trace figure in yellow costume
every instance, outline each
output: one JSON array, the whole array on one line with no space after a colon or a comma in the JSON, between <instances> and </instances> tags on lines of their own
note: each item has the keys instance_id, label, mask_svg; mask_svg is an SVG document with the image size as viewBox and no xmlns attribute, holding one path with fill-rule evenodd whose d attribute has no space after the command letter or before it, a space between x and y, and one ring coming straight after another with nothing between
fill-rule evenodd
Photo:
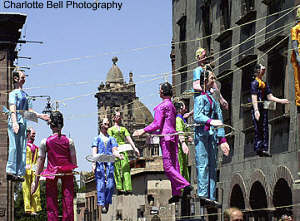
<instances>
[{"instance_id":1,"label":"figure in yellow costume","mask_svg":"<svg viewBox=\"0 0 300 221\"><path fill-rule=\"evenodd\" d=\"M38 152L38 147L34 144L35 136L35 130L32 128L28 129L27 130L27 136L28 142L27 140L26 155L26 168L25 177L24 175L25 180L22 184L23 189L24 207L25 212L32 215L37 215L35 214L43 209L41 209L40 194L40 186L39 184L37 190L32 196L31 193L31 185L32 183L35 179L35 171L33 170L36 164Z\"/></svg>"},{"instance_id":2,"label":"figure in yellow costume","mask_svg":"<svg viewBox=\"0 0 300 221\"><path fill-rule=\"evenodd\" d=\"M291 62L294 69L295 89L295 101L299 111L300 107L300 54L299 56L300 48L300 8L298 8L296 17L297 23L291 30L291 34L292 46L293 49L291 57Z\"/></svg>"},{"instance_id":3,"label":"figure in yellow costume","mask_svg":"<svg viewBox=\"0 0 300 221\"><path fill-rule=\"evenodd\" d=\"M130 169L130 165L127 152L121 152L121 154L125 157L122 160L116 159L115 163L114 174L116 185L116 190L117 188L119 194L123 193L128 194L132 192L132 187ZM125 127L120 126L121 122L121 116L120 112L116 111L115 113L114 120L114 126L108 129L108 134L116 139L117 142L119 146L125 144L125 140L129 141L128 142L133 148L137 156L139 156L139 151L135 146L132 140L128 131Z\"/></svg>"}]
</instances>

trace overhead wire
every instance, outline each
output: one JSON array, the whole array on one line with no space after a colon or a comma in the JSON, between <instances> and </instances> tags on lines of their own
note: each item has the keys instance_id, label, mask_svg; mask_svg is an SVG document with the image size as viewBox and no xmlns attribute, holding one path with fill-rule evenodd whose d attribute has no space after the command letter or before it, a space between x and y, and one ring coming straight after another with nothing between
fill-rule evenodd
<instances>
[{"instance_id":1,"label":"overhead wire","mask_svg":"<svg viewBox=\"0 0 300 221\"><path fill-rule=\"evenodd\" d=\"M82 59L93 58L101 56L111 55L120 54L126 52L134 51L138 51L151 48L155 48L165 46L170 46L169 42L168 44L164 44L152 45L142 47L134 48L122 51L108 52L103 53L98 55L89 55L85 56L59 60L46 62L41 63L32 65L31 67L37 67L51 64L64 63L73 61L77 61ZM247 25L268 18L285 12L291 10L291 11L297 8L297 6L293 6L293 7L288 8L260 18L253 20L250 21L243 24L234 26L226 30L233 30ZM219 32L199 38L189 40L179 41L174 42L171 44L177 45L175 44L188 43L198 41L208 38L218 35L222 33L222 31Z\"/></svg>"},{"instance_id":2,"label":"overhead wire","mask_svg":"<svg viewBox=\"0 0 300 221\"><path fill-rule=\"evenodd\" d=\"M80 57L75 58L65 59L54 61L45 62L38 64L32 66L40 66L48 64L57 63L61 63L70 61L74 61L86 58L91 58L99 56L108 55L112 55L116 53L121 53L120 51L118 52L109 52L103 53L99 55L92 55ZM269 15L253 20L250 21L240 25L234 26L226 30L233 30L258 21L263 20L270 17L283 13L283 12L291 10L291 11L297 8L297 6L294 6ZM187 43L201 40L215 36L220 34L223 32L219 31L221 32L214 33L203 37L190 40L181 41L173 42L172 45L174 45L182 43ZM155 47L166 46L170 46L170 44L159 44L157 45L153 45L137 48L129 49L126 51L137 51L149 48ZM15 66L11 66L13 67L4 67L5 69L8 68L8 69L15 68Z\"/></svg>"},{"instance_id":3,"label":"overhead wire","mask_svg":"<svg viewBox=\"0 0 300 221\"><path fill-rule=\"evenodd\" d=\"M249 48L245 51L243 51L239 54L232 58L230 59L233 59L239 56L247 51L252 49L258 46L261 42ZM253 61L243 65L243 66L236 69L229 73L230 74L234 72L239 70L245 66L246 66L254 62L255 61ZM176 85L173 85L173 87L176 87L188 82L192 81L192 79L184 82L182 82ZM262 42L266 42L265 41L274 37L274 35L273 35L269 37L268 38L263 40ZM269 50L261 56L256 59L258 59L266 54L274 48L272 46L271 50ZM281 26L280 30L281 28L283 32L290 24L288 24L283 30ZM95 93L89 93L91 94L81 95L82 96L88 96ZM133 103L134 102L130 102L130 103L122 105L124 107L129 104ZM149 97L154 95L158 93L154 93L147 96ZM225 77L228 75L225 75L221 77ZM219 66L223 65L224 64L220 64ZM180 74L179 72L178 74L174 74L176 75ZM99 114L102 114L98 112L96 112ZM217 79L220 80L221 78L219 78ZM75 98L70 98L73 99L77 99ZM61 100L64 101L65 101L65 99ZM193 70L188 70L191 71ZM141 108L136 108L139 109ZM227 60L226 62L228 62ZM85 116L87 116L86 114Z\"/></svg>"},{"instance_id":4,"label":"overhead wire","mask_svg":"<svg viewBox=\"0 0 300 221\"><path fill-rule=\"evenodd\" d=\"M257 33L255 34L238 45L236 45L218 52L214 53L213 56L214 56L221 53L225 51L228 51L223 56L219 57L215 60L210 63L214 63L215 62L219 59L224 56L228 53L232 51L240 45L253 40L252 37L256 35L257 35ZM144 77L155 76L164 75L169 74L173 72L175 72L189 66L198 62L199 61L195 61L177 68L174 70L168 72L164 72L156 74L146 75L139 75ZM61 87L73 85L83 85L89 83L86 81L80 81L82 82L66 83L62 84L58 84L55 86L60 87ZM48 88L52 87L47 86L41 87L43 86L35 86L37 87L26 88L26 90L35 89ZM264 28L264 29L271 25L275 22L281 19L281 17L279 18ZM7 91L1 91L0 93L10 93ZM256 21L251 21L245 24L251 23ZM267 33L271 33L275 31L273 30L269 32ZM98 80L93 80L90 82L94 82ZM281 13L287 10L284 10L279 13ZM275 15L277 13L275 13L271 15ZM280 28L282 28L286 26L286 25L284 26ZM263 30L263 29L259 31L259 32ZM183 72L180 73L184 73L184 70ZM122 78L121 78L119 79L124 79ZM283 15L284 16L287 14ZM243 25L245 25L244 23ZM229 50L230 49L232 50Z\"/></svg>"},{"instance_id":5,"label":"overhead wire","mask_svg":"<svg viewBox=\"0 0 300 221\"><path fill-rule=\"evenodd\" d=\"M66 98L64 99L58 100L60 103L60 101L73 100L77 98L91 95L96 93L98 92L92 92L87 94L76 96L70 98ZM245 51L240 52L239 54L234 57L230 59L231 61L232 60L237 57L249 50L256 47L257 45L252 46L254 47L249 48ZM156 78L140 82L137 83L144 83L160 79L163 77L159 77L157 78ZM290 27L288 26L292 24L288 24L284 26L284 30L283 27L280 27L281 30L284 31L286 27ZM113 89L118 89L120 88L127 87L127 85L122 85L115 88ZM264 43L266 39L267 40L272 38L275 36L269 36L268 38L263 40ZM176 74L172 76L175 76L183 73L181 72L180 72ZM242 44L247 41L243 41L243 42L237 45L238 46ZM218 66L214 68L216 68L224 64L225 62L223 63ZM188 81L184 82L181 82L180 85L184 83L187 83ZM192 70L188 70L187 72L191 71ZM230 60L225 61L228 62ZM273 31L270 32L274 32L274 29ZM253 36L249 37L252 38ZM233 47L236 48L236 46ZM215 62L217 60L216 58ZM180 70L182 68L181 66ZM250 40L252 40L251 38ZM228 50L227 48L226 50ZM170 71L169 73L171 73ZM176 86L178 86L177 84Z\"/></svg>"},{"instance_id":6,"label":"overhead wire","mask_svg":"<svg viewBox=\"0 0 300 221\"><path fill-rule=\"evenodd\" d=\"M299 207L300 205L300 203L297 203L288 205L273 207L269 207L254 209L241 209L242 213L258 212L263 211L271 211L278 210L286 208L295 207ZM181 219L198 218L204 217L217 216L221 216L224 214L221 212L217 212L213 213L207 213L200 215L199 213L199 215L181 216L175 216L175 218L177 219ZM158 217L162 220L168 220L174 216L170 215L171 216L164 216ZM153 217L151 216L146 216L149 217Z\"/></svg>"},{"instance_id":7,"label":"overhead wire","mask_svg":"<svg viewBox=\"0 0 300 221\"><path fill-rule=\"evenodd\" d=\"M63 100L58 100L58 102L61 102L73 100L78 98L92 95L98 92L97 90L97 92L93 92L86 94L76 96L68 98L62 99ZM243 42L238 45L240 45L246 42L247 41L252 40L252 37L254 37L257 33L247 39ZM287 13L276 20L270 24L269 23L269 27L271 25L280 19L284 16L286 16L289 12ZM190 64L188 64L178 68L175 70L179 70L186 66L189 66ZM163 77L161 77L153 79L152 79L149 81L151 81L159 79ZM237 46L231 47L233 51L236 47L237 48L238 44ZM182 74L184 72L180 72L174 75ZM182 82L178 85L184 84L182 83L190 82L188 81L184 82ZM228 48L223 51L228 51L229 48ZM167 72L166 73L162 73L163 75L167 74ZM245 53L245 51L244 51L239 54L244 53ZM190 63L192 64L197 62L197 61L195 62ZM172 73L173 71L168 72L168 73ZM82 82L82 84L86 83L87 82ZM287 26L291 25L289 24L285 25ZM77 82L75 83L79 84L81 83ZM275 30L271 31L269 32L275 32L273 31ZM147 81L143 81L146 82L147 82L150 80ZM267 28L268 26L264 27ZM262 31L263 29L259 30ZM221 63L219 66L222 65ZM283 11L279 12L282 13L282 12ZM221 57L217 58L220 59L220 58ZM232 57L231 61L233 59ZM215 62L217 60L216 58ZM142 82L140 82L140 83L144 83ZM264 35L267 33L263 34ZM233 70L232 73L234 72ZM274 15L273 13L272 15ZM252 20L251 22L253 22ZM219 51L218 53L220 53ZM227 60L226 62L228 62ZM189 71L191 71L190 69ZM223 75L222 77L224 77ZM178 86L177 84L176 86ZM123 85L122 87L124 87Z\"/></svg>"}]
</instances>

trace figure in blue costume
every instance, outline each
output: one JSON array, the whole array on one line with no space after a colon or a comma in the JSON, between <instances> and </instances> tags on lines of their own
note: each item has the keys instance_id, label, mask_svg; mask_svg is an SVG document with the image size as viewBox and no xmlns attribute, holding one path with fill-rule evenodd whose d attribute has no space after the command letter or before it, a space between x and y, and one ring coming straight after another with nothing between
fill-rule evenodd
<instances>
[{"instance_id":1,"label":"figure in blue costume","mask_svg":"<svg viewBox=\"0 0 300 221\"><path fill-rule=\"evenodd\" d=\"M225 156L229 155L229 146L226 140L224 128L222 128L223 122L222 112L218 103L212 96L211 89L215 83L216 78L212 71L205 71L201 76L200 82L203 87L203 91L200 95L195 97L194 102L194 122L199 125L195 129L196 167L198 182L197 194L204 203L214 206L221 206L216 200L215 195L216 185L215 187L216 177L217 147L219 144Z\"/></svg>"},{"instance_id":2,"label":"figure in blue costume","mask_svg":"<svg viewBox=\"0 0 300 221\"><path fill-rule=\"evenodd\" d=\"M253 109L252 107L251 114L253 123L255 131L254 150L259 157L271 157L271 155L268 151L269 134L268 127L268 110L264 108L264 104L263 102L267 100L276 102L284 104L288 104L290 102L286 99L280 99L273 96L270 88L268 84L262 80L262 78L265 72L265 67L258 63L255 67L253 76L255 79L251 82L251 86L250 90L252 103Z\"/></svg>"},{"instance_id":3,"label":"figure in blue costume","mask_svg":"<svg viewBox=\"0 0 300 221\"><path fill-rule=\"evenodd\" d=\"M25 175L26 157L26 132L27 120L23 117L22 112L27 111L35 112L32 109L32 105L27 93L23 89L23 84L24 86L26 75L21 71L13 71L13 82L15 89L9 93L9 111L4 107L4 111L9 114L8 123L9 149L7 165L6 166L7 180L15 181L19 181L23 182L24 180L23 176ZM45 120L49 120L49 116L45 114L41 114L35 113L38 118Z\"/></svg>"},{"instance_id":4,"label":"figure in blue costume","mask_svg":"<svg viewBox=\"0 0 300 221\"><path fill-rule=\"evenodd\" d=\"M114 182L114 162L98 162L95 164L93 164L93 170L95 171L95 175L97 190L97 201L99 208L102 213L108 213L109 206L112 202L112 197L114 190L115 183ZM117 149L118 145L116 139L108 135L107 131L109 127L109 120L106 118L104 118L101 123L100 130L100 134L93 140L92 147L93 155L100 154L113 155L119 159L123 159L123 156L119 154ZM101 213L99 213L99 220L101 220Z\"/></svg>"}]
</instances>

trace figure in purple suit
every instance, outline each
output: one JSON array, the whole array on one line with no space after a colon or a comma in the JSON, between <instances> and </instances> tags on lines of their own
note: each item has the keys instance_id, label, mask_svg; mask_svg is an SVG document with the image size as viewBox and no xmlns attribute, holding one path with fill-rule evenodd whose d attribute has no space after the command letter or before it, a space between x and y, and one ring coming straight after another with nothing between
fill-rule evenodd
<instances>
[{"instance_id":1,"label":"figure in purple suit","mask_svg":"<svg viewBox=\"0 0 300 221\"><path fill-rule=\"evenodd\" d=\"M160 137L160 144L162 152L163 158L163 165L166 175L171 182L172 190L172 198L169 199L169 203L178 202L181 196L181 189L184 189L183 194L189 193L193 188L190 184L180 173L180 169L178 159L178 135L168 135L171 134L176 133L176 111L174 106L171 100L172 94L172 85L167 82L160 85L160 97L164 100L154 108L155 113L154 117L154 121L149 125L143 129L136 130L133 134L133 136L140 136L145 133L150 133L158 131L158 134L165 135Z\"/></svg>"}]
</instances>

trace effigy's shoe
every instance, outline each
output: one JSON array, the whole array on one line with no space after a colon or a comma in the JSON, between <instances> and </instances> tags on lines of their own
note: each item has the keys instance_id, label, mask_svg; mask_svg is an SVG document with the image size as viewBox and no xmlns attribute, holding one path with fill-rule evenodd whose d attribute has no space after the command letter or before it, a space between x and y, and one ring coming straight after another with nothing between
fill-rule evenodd
<instances>
[{"instance_id":1,"label":"effigy's shoe","mask_svg":"<svg viewBox=\"0 0 300 221\"><path fill-rule=\"evenodd\" d=\"M189 195L190 193L190 192L195 188L191 185L184 187L183 192L183 196Z\"/></svg>"},{"instance_id":2,"label":"effigy's shoe","mask_svg":"<svg viewBox=\"0 0 300 221\"><path fill-rule=\"evenodd\" d=\"M16 182L24 182L26 180L21 176L16 176Z\"/></svg>"},{"instance_id":3,"label":"effigy's shoe","mask_svg":"<svg viewBox=\"0 0 300 221\"><path fill-rule=\"evenodd\" d=\"M222 204L217 201L209 199L210 198L202 197L200 195L199 199L200 197L200 200L204 205L205 206L217 208L221 208L222 206Z\"/></svg>"},{"instance_id":4,"label":"effigy's shoe","mask_svg":"<svg viewBox=\"0 0 300 221\"><path fill-rule=\"evenodd\" d=\"M15 182L19 182L18 177L17 176L13 174L7 173L7 180L10 181Z\"/></svg>"},{"instance_id":5,"label":"effigy's shoe","mask_svg":"<svg viewBox=\"0 0 300 221\"><path fill-rule=\"evenodd\" d=\"M132 191L125 191L124 195L132 195Z\"/></svg>"},{"instance_id":6,"label":"effigy's shoe","mask_svg":"<svg viewBox=\"0 0 300 221\"><path fill-rule=\"evenodd\" d=\"M103 213L101 214L105 214L109 211L105 208L107 207L102 207L101 212Z\"/></svg>"},{"instance_id":7,"label":"effigy's shoe","mask_svg":"<svg viewBox=\"0 0 300 221\"><path fill-rule=\"evenodd\" d=\"M256 153L258 156L263 157L272 157L272 155L268 152L264 150L257 150Z\"/></svg>"},{"instance_id":8,"label":"effigy's shoe","mask_svg":"<svg viewBox=\"0 0 300 221\"><path fill-rule=\"evenodd\" d=\"M117 190L117 195L122 195L126 193L122 190Z\"/></svg>"},{"instance_id":9,"label":"effigy's shoe","mask_svg":"<svg viewBox=\"0 0 300 221\"><path fill-rule=\"evenodd\" d=\"M174 203L179 202L179 201L181 197L177 195L175 195L171 197L168 201L169 205L170 204Z\"/></svg>"},{"instance_id":10,"label":"effigy's shoe","mask_svg":"<svg viewBox=\"0 0 300 221\"><path fill-rule=\"evenodd\" d=\"M109 208L109 204L106 204L105 207L108 213Z\"/></svg>"}]
</instances>

